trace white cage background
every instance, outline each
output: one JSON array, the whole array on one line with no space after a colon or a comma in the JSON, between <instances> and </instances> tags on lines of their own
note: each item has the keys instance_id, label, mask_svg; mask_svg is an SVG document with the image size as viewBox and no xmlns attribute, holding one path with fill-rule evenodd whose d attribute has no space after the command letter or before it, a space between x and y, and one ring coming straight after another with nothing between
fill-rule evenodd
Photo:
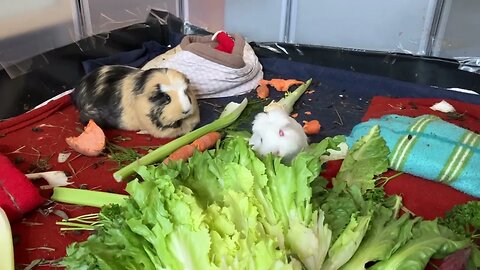
<instances>
[{"instance_id":1,"label":"white cage background","mask_svg":"<svg viewBox=\"0 0 480 270\"><path fill-rule=\"evenodd\" d=\"M474 0L330 0L137 0L0 0L0 67L5 67L51 50L71 43L85 37L103 33L129 25L145 21L150 9L166 10L192 24L214 32L222 29L244 35L249 41L266 42L284 42L378 51L407 53L411 54L475 60L480 56L480 1Z\"/></svg>"}]
</instances>

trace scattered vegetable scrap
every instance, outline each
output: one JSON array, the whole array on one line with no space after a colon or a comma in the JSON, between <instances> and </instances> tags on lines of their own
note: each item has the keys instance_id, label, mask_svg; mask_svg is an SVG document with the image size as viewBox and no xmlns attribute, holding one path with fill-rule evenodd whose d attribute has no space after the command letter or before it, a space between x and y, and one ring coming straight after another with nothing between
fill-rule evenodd
<instances>
[{"instance_id":1,"label":"scattered vegetable scrap","mask_svg":"<svg viewBox=\"0 0 480 270\"><path fill-rule=\"evenodd\" d=\"M92 120L90 120L84 130L79 136L75 137L67 137L66 140L67 144L74 150L81 154L88 156L98 156L102 152L105 147L106 141L105 135L102 129Z\"/></svg>"},{"instance_id":2,"label":"scattered vegetable scrap","mask_svg":"<svg viewBox=\"0 0 480 270\"><path fill-rule=\"evenodd\" d=\"M314 90L310 90L306 91L306 94L312 94L316 91Z\"/></svg>"},{"instance_id":3,"label":"scattered vegetable scrap","mask_svg":"<svg viewBox=\"0 0 480 270\"><path fill-rule=\"evenodd\" d=\"M454 112L456 111L454 107L450 104L444 100L443 100L440 102L436 103L429 108L435 111L440 111L445 113L449 113Z\"/></svg>"},{"instance_id":4,"label":"scattered vegetable scrap","mask_svg":"<svg viewBox=\"0 0 480 270\"><path fill-rule=\"evenodd\" d=\"M305 121L303 128L305 132L307 135L311 135L318 134L320 131L321 126L318 120L313 120L309 121Z\"/></svg>"},{"instance_id":5,"label":"scattered vegetable scrap","mask_svg":"<svg viewBox=\"0 0 480 270\"><path fill-rule=\"evenodd\" d=\"M61 171L49 171L47 172L42 172L38 173L26 174L26 177L31 180L42 179L42 178L47 181L48 185L44 185L40 186L40 189L51 189L55 187L63 186L67 186L73 183L68 181L69 180L65 172Z\"/></svg>"},{"instance_id":6,"label":"scattered vegetable scrap","mask_svg":"<svg viewBox=\"0 0 480 270\"><path fill-rule=\"evenodd\" d=\"M298 113L294 113L292 114L291 115L292 118L297 118L298 117Z\"/></svg>"},{"instance_id":7,"label":"scattered vegetable scrap","mask_svg":"<svg viewBox=\"0 0 480 270\"><path fill-rule=\"evenodd\" d=\"M215 131L206 134L197 139L190 144L181 147L169 155L169 156L162 162L166 164L172 160L181 160L185 161L194 155L195 150L202 152L211 148L216 145L216 144L221 138L221 134Z\"/></svg>"},{"instance_id":8,"label":"scattered vegetable scrap","mask_svg":"<svg viewBox=\"0 0 480 270\"><path fill-rule=\"evenodd\" d=\"M135 161L139 159L142 155L135 150L131 148L124 147L117 144L115 144L111 142L107 142L106 147L106 149L108 153L107 158L112 161L116 162L120 168L126 164L124 163L130 163Z\"/></svg>"},{"instance_id":9,"label":"scattered vegetable scrap","mask_svg":"<svg viewBox=\"0 0 480 270\"><path fill-rule=\"evenodd\" d=\"M304 112L305 115L309 115L313 114L309 111Z\"/></svg>"},{"instance_id":10,"label":"scattered vegetable scrap","mask_svg":"<svg viewBox=\"0 0 480 270\"><path fill-rule=\"evenodd\" d=\"M261 84L257 87L256 92L257 90L257 97L261 99L264 99L268 97L269 95L269 89L267 85L263 85Z\"/></svg>"},{"instance_id":11,"label":"scattered vegetable scrap","mask_svg":"<svg viewBox=\"0 0 480 270\"><path fill-rule=\"evenodd\" d=\"M63 152L58 154L57 162L59 163L63 163L67 161L71 154L71 152Z\"/></svg>"},{"instance_id":12,"label":"scattered vegetable scrap","mask_svg":"<svg viewBox=\"0 0 480 270\"><path fill-rule=\"evenodd\" d=\"M301 81L296 80L292 79L277 79L265 80L263 79L259 81L258 86L256 89L257 95L258 98L262 99L266 99L270 94L269 85L275 88L277 91L282 92L287 92L292 85L296 85L303 84L303 82ZM309 90L307 93L311 94L316 90Z\"/></svg>"},{"instance_id":13,"label":"scattered vegetable scrap","mask_svg":"<svg viewBox=\"0 0 480 270\"><path fill-rule=\"evenodd\" d=\"M304 82L292 79L286 79L288 80L280 79L273 79L268 83L272 86L278 91L284 92L288 91L291 86L294 85L299 85L304 83Z\"/></svg>"}]
</instances>

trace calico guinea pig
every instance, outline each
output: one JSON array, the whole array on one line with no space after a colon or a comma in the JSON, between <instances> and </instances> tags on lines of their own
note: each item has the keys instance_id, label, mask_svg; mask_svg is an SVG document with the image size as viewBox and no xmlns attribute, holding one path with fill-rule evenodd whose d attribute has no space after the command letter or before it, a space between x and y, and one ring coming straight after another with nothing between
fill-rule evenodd
<instances>
[{"instance_id":1,"label":"calico guinea pig","mask_svg":"<svg viewBox=\"0 0 480 270\"><path fill-rule=\"evenodd\" d=\"M86 75L80 82L71 95L75 107L79 110L81 122L85 124L92 118L101 128L113 128L136 131L149 134L155 137L170 138L179 136L192 131L199 121L199 110L196 98L185 75L173 69L161 68L146 70L142 70L126 66L114 65L99 68Z\"/></svg>"}]
</instances>

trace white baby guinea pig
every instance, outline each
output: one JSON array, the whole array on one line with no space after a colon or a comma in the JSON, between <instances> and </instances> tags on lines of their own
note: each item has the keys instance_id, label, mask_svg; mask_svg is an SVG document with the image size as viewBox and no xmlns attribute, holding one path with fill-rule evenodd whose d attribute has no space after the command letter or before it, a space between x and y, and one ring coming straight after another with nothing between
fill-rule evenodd
<instances>
[{"instance_id":1,"label":"white baby guinea pig","mask_svg":"<svg viewBox=\"0 0 480 270\"><path fill-rule=\"evenodd\" d=\"M182 135L194 129L199 121L199 109L195 95L189 86L189 82L185 75L175 70L166 68L151 69L146 71L126 66L115 65L98 68L85 76L71 95L73 103L80 113L80 119L83 124L87 123L89 119L93 119L101 128L113 128L144 132L156 137L170 138Z\"/></svg>"},{"instance_id":2,"label":"white baby guinea pig","mask_svg":"<svg viewBox=\"0 0 480 270\"><path fill-rule=\"evenodd\" d=\"M308 140L303 128L296 120L292 118L281 108L276 108L265 112L257 114L253 122L252 133L249 143L256 152L263 156L269 153L282 157L287 161L292 159L303 149L308 146Z\"/></svg>"}]
</instances>

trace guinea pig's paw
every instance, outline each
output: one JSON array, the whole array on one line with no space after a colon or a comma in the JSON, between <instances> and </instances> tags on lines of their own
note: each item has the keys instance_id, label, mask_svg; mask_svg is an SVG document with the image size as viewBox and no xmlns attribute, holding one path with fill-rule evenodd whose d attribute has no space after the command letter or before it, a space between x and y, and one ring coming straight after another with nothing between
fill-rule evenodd
<instances>
[{"instance_id":1,"label":"guinea pig's paw","mask_svg":"<svg viewBox=\"0 0 480 270\"><path fill-rule=\"evenodd\" d=\"M149 135L150 133L146 130L140 130L136 132L136 134L141 135Z\"/></svg>"}]
</instances>

